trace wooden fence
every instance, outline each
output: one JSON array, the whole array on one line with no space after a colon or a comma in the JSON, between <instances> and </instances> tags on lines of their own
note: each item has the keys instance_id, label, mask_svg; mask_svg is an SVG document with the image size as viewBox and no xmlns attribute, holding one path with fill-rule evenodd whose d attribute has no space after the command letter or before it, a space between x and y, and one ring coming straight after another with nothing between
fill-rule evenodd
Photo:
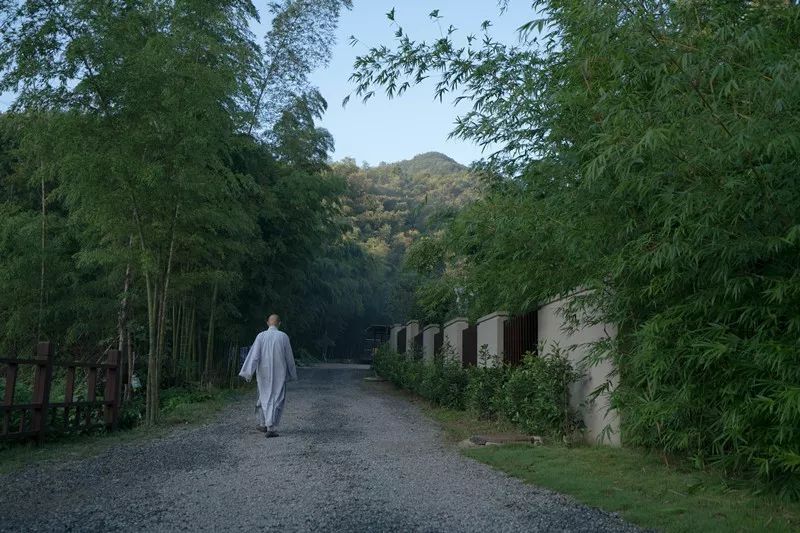
<instances>
[{"instance_id":1,"label":"wooden fence","mask_svg":"<svg viewBox=\"0 0 800 533\"><path fill-rule=\"evenodd\" d=\"M533 311L526 314L513 317L506 320L503 325L504 347L504 352L503 357L504 363L514 366L519 365L522 361L523 355L527 352L537 353L538 334L537 311Z\"/></svg>"},{"instance_id":2,"label":"wooden fence","mask_svg":"<svg viewBox=\"0 0 800 533\"><path fill-rule=\"evenodd\" d=\"M121 401L120 394L120 353L116 350L109 350L105 363L70 362L64 363L54 362L52 343L42 341L37 348L37 356L32 359L0 358L0 368L5 367L5 395L0 410L2 421L0 428L0 439L15 439L34 438L41 442L48 432L65 433L79 432L95 426L104 426L108 429L114 429L118 425ZM31 401L26 403L15 403L16 390L21 367L34 367ZM51 402L54 368L64 368L64 401ZM85 382L85 399L76 400L76 384L82 389ZM97 398L98 384L103 386L102 400Z\"/></svg>"}]
</instances>

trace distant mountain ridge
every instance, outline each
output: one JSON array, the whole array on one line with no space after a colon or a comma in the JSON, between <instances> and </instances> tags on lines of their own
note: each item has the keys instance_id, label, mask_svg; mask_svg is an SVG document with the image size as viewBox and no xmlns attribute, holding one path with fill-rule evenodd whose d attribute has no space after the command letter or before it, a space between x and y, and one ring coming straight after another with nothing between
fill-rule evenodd
<instances>
[{"instance_id":1,"label":"distant mountain ridge","mask_svg":"<svg viewBox=\"0 0 800 533\"><path fill-rule=\"evenodd\" d=\"M469 169L443 153L432 151L416 155L410 159L391 163L384 163L377 167L399 167L401 172L411 177L415 177L426 174L430 175L445 176L464 173Z\"/></svg>"}]
</instances>

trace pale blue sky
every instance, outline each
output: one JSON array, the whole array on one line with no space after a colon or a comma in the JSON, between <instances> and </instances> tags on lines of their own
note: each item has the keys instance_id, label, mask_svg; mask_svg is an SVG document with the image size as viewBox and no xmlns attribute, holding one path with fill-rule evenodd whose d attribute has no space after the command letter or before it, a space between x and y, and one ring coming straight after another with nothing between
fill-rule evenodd
<instances>
[{"instance_id":1,"label":"pale blue sky","mask_svg":"<svg viewBox=\"0 0 800 533\"><path fill-rule=\"evenodd\" d=\"M534 17L529 0L512 0L507 11L502 16L496 0L355 0L353 10L343 13L337 33L338 39L329 68L316 72L312 79L329 103L329 108L321 124L333 133L336 148L333 158L353 157L359 162L366 161L371 164L401 160L425 151L440 151L466 165L482 157L480 148L472 143L454 139L447 139L459 110L466 111L466 103L455 109L451 98L440 103L433 98L432 82L412 89L401 97L390 101L380 92L366 105L354 97L344 110L341 105L342 98L352 90L352 84L348 81L355 57L366 52L369 46L392 43L394 31L386 17L386 12L396 7L396 20L412 38L434 39L440 36L439 26L427 16L434 9L439 9L444 30L450 23L460 30L457 38L461 39L470 33L480 34L480 24L487 19L495 23L489 32L500 42L517 43L517 28ZM352 48L349 43L349 35L357 37L361 42Z\"/></svg>"},{"instance_id":2,"label":"pale blue sky","mask_svg":"<svg viewBox=\"0 0 800 533\"><path fill-rule=\"evenodd\" d=\"M472 143L448 138L458 112L466 110L467 106L453 107L452 97L440 103L433 98L433 81L411 89L400 98L390 101L381 92L366 105L354 97L345 109L340 102L354 88L348 80L355 57L366 52L370 46L393 43L394 31L385 14L394 7L396 11L396 20L412 38L430 40L440 36L440 27L427 16L434 9L439 9L443 28L451 24L460 30L455 38L462 39L469 33L479 34L483 20L494 21L490 32L495 39L509 43L517 42L517 28L534 17L529 0L511 0L507 11L501 15L497 0L355 0L353 10L343 12L337 32L337 43L329 66L313 74L312 80L330 104L321 124L333 134L336 148L332 158L354 157L359 163L366 161L372 165L405 159L426 151L440 151L466 165L482 157L480 148ZM0 94L0 109L8 108L13 98L13 94ZM354 47L350 45L349 35L357 37L361 42Z\"/></svg>"}]
</instances>

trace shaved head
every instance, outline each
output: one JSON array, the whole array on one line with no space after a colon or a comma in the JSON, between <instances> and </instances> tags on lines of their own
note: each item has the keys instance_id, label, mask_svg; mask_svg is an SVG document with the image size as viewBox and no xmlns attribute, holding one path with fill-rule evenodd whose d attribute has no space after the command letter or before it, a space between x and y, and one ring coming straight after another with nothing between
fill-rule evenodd
<instances>
[{"instance_id":1,"label":"shaved head","mask_svg":"<svg viewBox=\"0 0 800 533\"><path fill-rule=\"evenodd\" d=\"M267 322L268 326L277 326L279 325L281 321L279 315L275 314L273 314L268 317Z\"/></svg>"}]
</instances>

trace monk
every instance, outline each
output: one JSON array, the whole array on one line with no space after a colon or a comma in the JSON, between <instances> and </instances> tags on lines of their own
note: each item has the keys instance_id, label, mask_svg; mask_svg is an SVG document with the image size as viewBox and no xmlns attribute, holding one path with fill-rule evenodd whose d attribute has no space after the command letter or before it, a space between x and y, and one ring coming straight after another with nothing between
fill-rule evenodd
<instances>
[{"instance_id":1,"label":"monk","mask_svg":"<svg viewBox=\"0 0 800 533\"><path fill-rule=\"evenodd\" d=\"M285 400L286 381L297 380L297 373L294 358L288 335L278 329L281 323L280 318L277 314L271 314L267 320L268 329L258 334L245 360L239 376L250 382L254 373L257 377L258 391L258 401L256 405L257 421L257 428L265 433L267 438L278 437L277 427L280 422Z\"/></svg>"}]
</instances>

